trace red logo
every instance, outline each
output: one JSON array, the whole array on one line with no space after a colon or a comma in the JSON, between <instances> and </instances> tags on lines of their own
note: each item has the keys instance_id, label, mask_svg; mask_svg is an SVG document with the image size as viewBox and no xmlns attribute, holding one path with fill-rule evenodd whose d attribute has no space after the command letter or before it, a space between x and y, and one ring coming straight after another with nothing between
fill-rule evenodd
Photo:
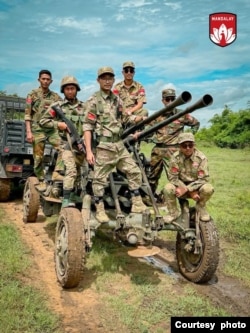
<instances>
[{"instance_id":1,"label":"red logo","mask_svg":"<svg viewBox=\"0 0 250 333\"><path fill-rule=\"evenodd\" d=\"M209 37L212 42L221 47L225 47L231 44L236 40L237 34L237 15L235 14L223 12L218 12L220 13L214 13L209 15Z\"/></svg>"}]
</instances>

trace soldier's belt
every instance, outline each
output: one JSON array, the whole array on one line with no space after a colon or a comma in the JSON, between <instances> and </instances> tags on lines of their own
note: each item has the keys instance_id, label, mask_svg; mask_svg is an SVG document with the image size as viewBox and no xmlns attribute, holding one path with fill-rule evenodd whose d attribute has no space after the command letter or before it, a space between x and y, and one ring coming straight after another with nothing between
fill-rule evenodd
<instances>
[{"instance_id":1,"label":"soldier's belt","mask_svg":"<svg viewBox=\"0 0 250 333\"><path fill-rule=\"evenodd\" d=\"M156 147L163 148L174 148L180 146L177 144L170 144L160 143L156 143Z\"/></svg>"},{"instance_id":2,"label":"soldier's belt","mask_svg":"<svg viewBox=\"0 0 250 333\"><path fill-rule=\"evenodd\" d=\"M120 136L116 135L115 135L111 137L106 137L102 136L98 137L98 141L101 142L106 142L115 143L121 140Z\"/></svg>"}]
</instances>

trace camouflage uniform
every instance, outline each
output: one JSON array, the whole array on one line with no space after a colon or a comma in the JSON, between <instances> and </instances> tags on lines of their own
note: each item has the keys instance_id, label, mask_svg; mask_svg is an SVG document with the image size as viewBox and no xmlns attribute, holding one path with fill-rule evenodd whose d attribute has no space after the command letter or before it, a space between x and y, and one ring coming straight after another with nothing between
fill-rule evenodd
<instances>
[{"instance_id":1,"label":"camouflage uniform","mask_svg":"<svg viewBox=\"0 0 250 333\"><path fill-rule=\"evenodd\" d=\"M170 216L169 222L178 217L179 213L177 206L176 195L176 188L184 188L188 191L180 198L193 198L192 193L198 193L200 198L198 204L201 214L201 219L208 222L210 218L205 209L205 205L214 192L213 186L208 182L209 178L208 162L206 156L202 152L195 148L191 157L187 157L179 150L175 152L171 158L169 165L169 183L164 187L163 192ZM181 133L177 142L180 144L186 142L195 142L194 137L192 133Z\"/></svg>"},{"instance_id":2,"label":"camouflage uniform","mask_svg":"<svg viewBox=\"0 0 250 333\"><path fill-rule=\"evenodd\" d=\"M195 133L199 130L200 122L196 118L191 116L190 114L186 114L168 125L157 130L154 136L153 141L155 144L151 152L151 156L150 167L151 171L148 179L153 193L156 191L163 170L164 168L168 177L169 163L170 159L174 152L178 151L178 138L179 134L183 132L185 126L191 127L193 133ZM158 123L166 119L179 112L181 110L174 109L168 112L167 112L165 116L161 116L156 119L151 125ZM167 89L163 91L163 97L168 96L173 96L173 89ZM170 93L167 91L171 91ZM174 94L175 97L175 91Z\"/></svg>"},{"instance_id":3,"label":"camouflage uniform","mask_svg":"<svg viewBox=\"0 0 250 333\"><path fill-rule=\"evenodd\" d=\"M78 178L80 177L80 168L84 161L84 155L80 153L78 149L74 144L71 150L71 148L67 138L66 131L61 131L56 130L59 135L61 139L62 158L65 168L65 174L63 180L63 186L64 190L72 191ZM64 100L59 102L53 103L44 115L40 121L40 125L44 128L51 129L57 129L57 123L63 121L57 117L55 111L51 107L55 105L60 107L64 113L67 118L72 121L78 132L81 137L83 133L82 127L84 116L84 103L76 99L73 104L65 98Z\"/></svg>"},{"instance_id":4,"label":"camouflage uniform","mask_svg":"<svg viewBox=\"0 0 250 333\"><path fill-rule=\"evenodd\" d=\"M133 205L131 211L137 212L134 204L136 200L141 202L137 205L140 212L146 208L141 201L141 197L139 195L139 188L142 183L141 172L129 153L120 137L122 130L122 121L119 113L121 106L118 97L110 91L110 94L106 94L102 89L90 97L86 103L86 109L85 120L83 126L84 134L88 131L95 132L97 139L96 156L96 160L94 168L94 174L92 186L97 208L97 219L101 222L107 222L108 218L105 212L102 199L104 194L104 189L108 184L108 175L116 168L125 173L128 180L128 185L133 195L132 199ZM107 73L114 75L112 68L108 67L104 67L98 70L98 78L103 74Z\"/></svg>"},{"instance_id":5,"label":"camouflage uniform","mask_svg":"<svg viewBox=\"0 0 250 333\"><path fill-rule=\"evenodd\" d=\"M114 86L113 93L118 96L119 96L122 101L124 110L131 107L135 106L140 100L144 104L148 103L147 102L146 97L145 90L142 84L138 82L133 80L132 85L129 87L126 86L124 81L118 83ZM148 112L146 109L142 108L138 110L129 115L124 114L123 117L124 117L123 121L126 126L134 122L137 116L142 116L140 117L148 116ZM128 67L130 67L134 68L135 66L133 62L126 62L123 64L123 68Z\"/></svg>"},{"instance_id":6,"label":"camouflage uniform","mask_svg":"<svg viewBox=\"0 0 250 333\"><path fill-rule=\"evenodd\" d=\"M33 146L34 168L34 172L39 180L44 180L44 175L43 158L45 146L45 142L48 141L58 152L58 157L56 166L54 170L60 171L64 167L61 161L60 144L60 139L57 133L52 129L46 130L40 126L39 122L43 114L48 108L51 103L61 100L61 97L56 93L50 90L45 94L43 92L41 88L32 90L28 95L26 99L25 118L26 121L32 121L31 129L34 136Z\"/></svg>"}]
</instances>

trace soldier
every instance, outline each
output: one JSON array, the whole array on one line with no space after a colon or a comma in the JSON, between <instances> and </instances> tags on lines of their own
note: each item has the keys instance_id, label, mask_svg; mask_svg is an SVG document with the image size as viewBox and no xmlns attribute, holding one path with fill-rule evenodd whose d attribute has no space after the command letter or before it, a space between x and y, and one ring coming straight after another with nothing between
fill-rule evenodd
<instances>
[{"instance_id":1,"label":"soldier","mask_svg":"<svg viewBox=\"0 0 250 333\"><path fill-rule=\"evenodd\" d=\"M130 191L132 196L132 205L131 212L140 213L147 208L143 203L139 191L142 181L140 170L126 148L120 136L122 131L121 108L119 97L113 94L111 90L115 80L115 75L112 67L103 67L98 70L97 76L97 80L100 86L100 90L90 97L86 103L86 111L84 124L83 126L86 149L86 157L89 164L94 165L93 192L95 197L96 211L97 209L96 218L100 223L110 221L105 211L103 199L104 189L107 184L107 178L114 168L116 168L126 174ZM96 156L94 156L91 146L92 132L97 136Z\"/></svg>"},{"instance_id":2,"label":"soldier","mask_svg":"<svg viewBox=\"0 0 250 333\"><path fill-rule=\"evenodd\" d=\"M51 72L47 70L40 70L38 81L40 83L40 87L31 91L27 96L26 101L25 115L26 133L26 138L27 142L32 143L33 147L34 168L34 172L39 181L39 185L36 187L41 191L46 191L46 184L44 180L44 176L43 158L46 139L58 152L58 156L55 171L52 176L52 180L58 178L58 172L63 171L63 165L61 161L60 143L60 139L54 131L49 130L44 130L39 124L42 115L47 109L52 102L60 101L61 97L56 93L50 90L49 87L53 81Z\"/></svg>"},{"instance_id":3,"label":"soldier","mask_svg":"<svg viewBox=\"0 0 250 333\"><path fill-rule=\"evenodd\" d=\"M183 132L185 126L191 127L193 133L196 133L198 131L200 124L198 120L190 115L191 114L187 114L167 125L159 129L154 136L154 141L155 145L152 150L151 153L150 170L151 168L150 174L148 179L152 190L157 196L156 192L158 185L163 169L165 170L168 177L169 161L174 152L178 150L178 138L179 134ZM162 103L166 106L170 103L175 100L176 96L175 90L170 88L162 91ZM156 119L153 123L162 121L170 117L178 112L178 109L173 109L168 111L162 116Z\"/></svg>"},{"instance_id":4,"label":"soldier","mask_svg":"<svg viewBox=\"0 0 250 333\"><path fill-rule=\"evenodd\" d=\"M164 219L166 223L172 223L180 214L177 205L176 198L191 198L196 201L196 206L199 210L200 214L200 219L203 221L209 221L210 217L206 209L206 203L210 198L215 190L212 185L208 183L209 178L208 163L206 156L202 152L195 148L195 139L193 133L181 133L178 138L179 149L175 152L171 158L169 166L169 183L163 188L163 193L168 210L170 215Z\"/></svg>"},{"instance_id":5,"label":"soldier","mask_svg":"<svg viewBox=\"0 0 250 333\"><path fill-rule=\"evenodd\" d=\"M148 116L148 111L142 107L147 103L144 86L140 83L134 80L135 70L135 64L131 61L127 61L123 63L123 68L122 73L124 77L124 81L116 84L114 88L113 93L119 96L123 102L124 110L124 123L128 126L132 123L140 121L144 119Z\"/></svg>"},{"instance_id":6,"label":"soldier","mask_svg":"<svg viewBox=\"0 0 250 333\"><path fill-rule=\"evenodd\" d=\"M65 116L73 122L80 136L83 132L82 127L84 116L84 103L77 99L77 92L81 90L78 82L74 76L65 76L61 82L61 93L63 93L65 97L63 101L56 102L52 104L40 120L40 124L43 128L52 129L58 129L62 142L62 158L65 168L65 173L63 179L63 197L62 208L75 206L76 196L74 189L77 182L80 176L80 169L85 160L85 155L81 152L82 146L74 144L72 145L69 135L70 131L66 123L61 120L56 114L56 113L51 107L56 105L60 107L65 114Z\"/></svg>"}]
</instances>

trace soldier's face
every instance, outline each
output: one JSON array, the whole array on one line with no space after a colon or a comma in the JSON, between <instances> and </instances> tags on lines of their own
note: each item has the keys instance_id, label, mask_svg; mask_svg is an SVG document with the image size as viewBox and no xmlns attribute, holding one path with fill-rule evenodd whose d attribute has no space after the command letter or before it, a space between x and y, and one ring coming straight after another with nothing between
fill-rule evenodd
<instances>
[{"instance_id":1,"label":"soldier's face","mask_svg":"<svg viewBox=\"0 0 250 333\"><path fill-rule=\"evenodd\" d=\"M103 74L105 75L101 75L97 80L99 82L101 90L102 90L107 92L111 90L114 83L114 79L115 80L113 75L107 74Z\"/></svg>"},{"instance_id":2,"label":"soldier's face","mask_svg":"<svg viewBox=\"0 0 250 333\"><path fill-rule=\"evenodd\" d=\"M169 104L175 100L175 97L174 96L170 96L168 97L164 97L163 96L162 101L165 106Z\"/></svg>"},{"instance_id":3,"label":"soldier's face","mask_svg":"<svg viewBox=\"0 0 250 333\"><path fill-rule=\"evenodd\" d=\"M76 98L77 92L77 87L74 85L69 85L71 84L67 85L64 88L64 94L66 98L66 99L70 100L74 100Z\"/></svg>"},{"instance_id":4,"label":"soldier's face","mask_svg":"<svg viewBox=\"0 0 250 333\"><path fill-rule=\"evenodd\" d=\"M41 87L44 89L47 89L49 87L53 80L51 79L50 75L46 74L42 74L38 79L39 82Z\"/></svg>"},{"instance_id":5,"label":"soldier's face","mask_svg":"<svg viewBox=\"0 0 250 333\"><path fill-rule=\"evenodd\" d=\"M188 141L181 143L180 146L180 151L187 157L191 156L193 154L195 145L194 142Z\"/></svg>"},{"instance_id":6,"label":"soldier's face","mask_svg":"<svg viewBox=\"0 0 250 333\"><path fill-rule=\"evenodd\" d=\"M124 76L125 79L129 80L133 79L135 73L135 69L132 67L128 67L124 68L122 72Z\"/></svg>"}]
</instances>

